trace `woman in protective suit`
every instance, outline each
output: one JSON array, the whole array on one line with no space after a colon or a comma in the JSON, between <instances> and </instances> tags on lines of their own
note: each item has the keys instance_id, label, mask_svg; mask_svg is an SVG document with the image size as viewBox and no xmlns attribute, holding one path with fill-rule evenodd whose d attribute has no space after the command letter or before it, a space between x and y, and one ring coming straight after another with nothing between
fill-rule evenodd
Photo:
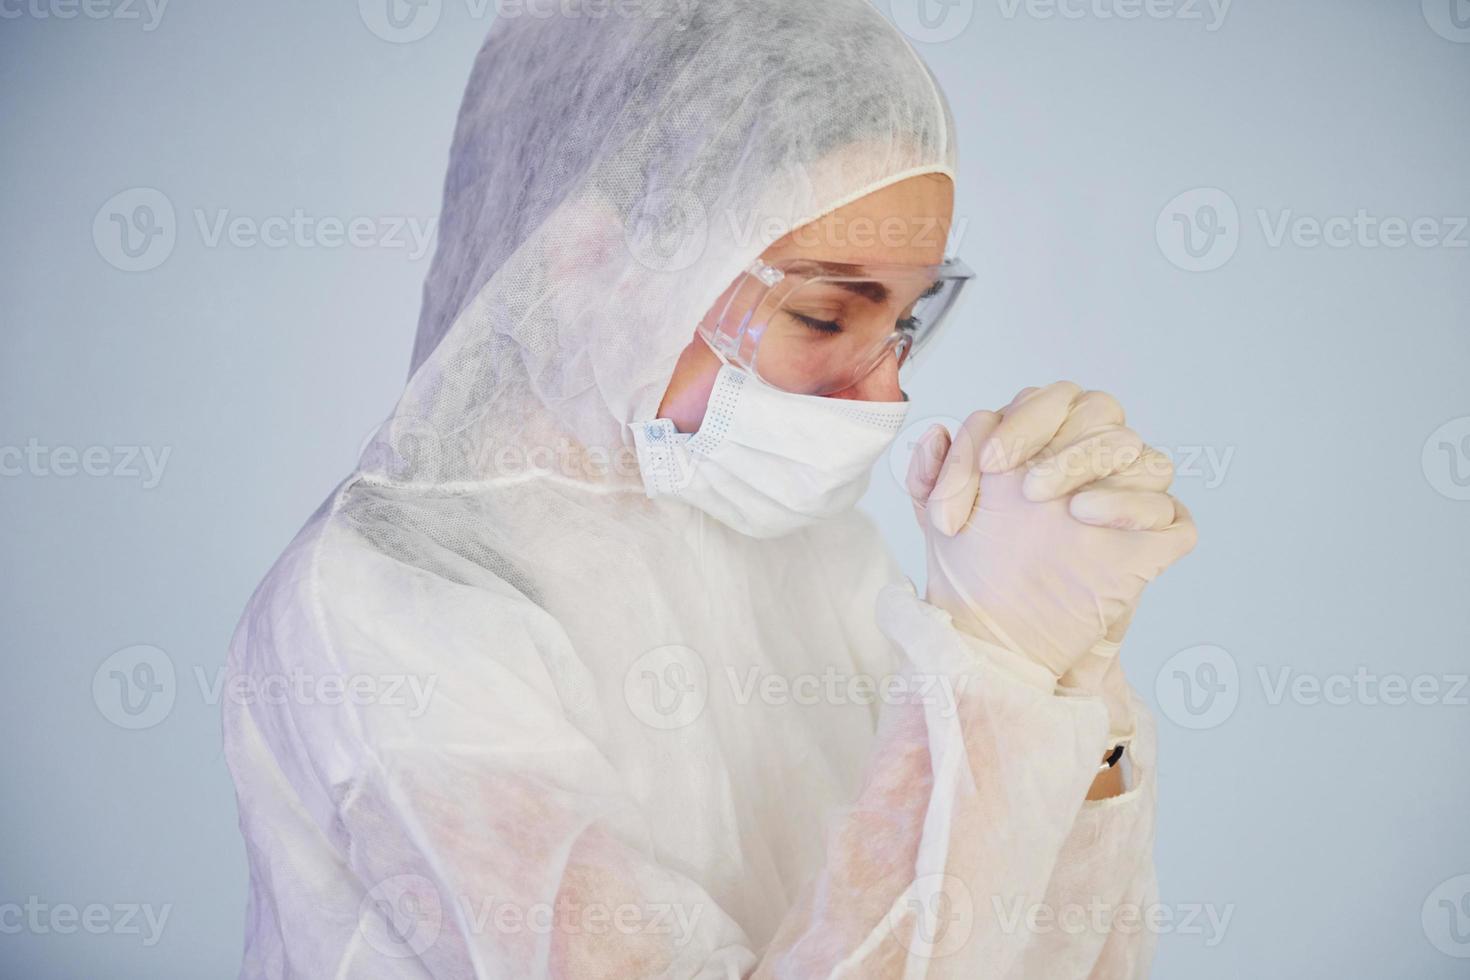
<instances>
[{"instance_id":1,"label":"woman in protective suit","mask_svg":"<svg viewBox=\"0 0 1470 980\"><path fill-rule=\"evenodd\" d=\"M1168 494L1168 463L1128 429L1114 399L1065 382L1023 391L1001 410L975 412L954 435L937 426L918 443L908 481L930 558L926 597L917 596L854 503L907 417L898 371L933 340L971 274L943 251L953 207L955 132L943 93L902 36L864 0L562 6L558 17L501 16L478 55L459 116L409 382L357 466L298 534L253 596L231 645L230 672L253 686L283 674L332 679L340 696L228 703L223 724L252 874L243 976L329 978L1131 977L1145 975L1153 947L1147 930L1094 916L1079 928L1036 928L1075 909L1137 910L1153 900L1153 727L1114 656L1143 587L1195 541L1189 515Z\"/></svg>"}]
</instances>

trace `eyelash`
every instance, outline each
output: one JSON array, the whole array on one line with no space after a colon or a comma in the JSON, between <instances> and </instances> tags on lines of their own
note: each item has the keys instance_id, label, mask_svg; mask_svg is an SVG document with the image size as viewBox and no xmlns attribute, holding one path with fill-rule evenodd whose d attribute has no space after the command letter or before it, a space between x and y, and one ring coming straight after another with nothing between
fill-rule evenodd
<instances>
[{"instance_id":1,"label":"eyelash","mask_svg":"<svg viewBox=\"0 0 1470 980\"><path fill-rule=\"evenodd\" d=\"M796 313L790 314L807 326L822 333L831 334L841 333L843 328L840 324L834 321L823 320ZM909 332L916 332L922 323L915 317L906 317L897 321L897 329Z\"/></svg>"},{"instance_id":2,"label":"eyelash","mask_svg":"<svg viewBox=\"0 0 1470 980\"><path fill-rule=\"evenodd\" d=\"M823 333L834 334L843 332L840 324L834 321L823 320L796 313L790 314L806 326Z\"/></svg>"}]
</instances>

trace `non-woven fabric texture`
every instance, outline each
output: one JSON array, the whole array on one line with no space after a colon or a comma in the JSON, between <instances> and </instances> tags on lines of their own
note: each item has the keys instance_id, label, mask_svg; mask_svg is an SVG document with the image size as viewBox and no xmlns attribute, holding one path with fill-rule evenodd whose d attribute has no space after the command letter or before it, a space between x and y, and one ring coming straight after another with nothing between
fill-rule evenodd
<instances>
[{"instance_id":1,"label":"non-woven fabric texture","mask_svg":"<svg viewBox=\"0 0 1470 980\"><path fill-rule=\"evenodd\" d=\"M439 233L405 391L358 464L295 537L252 597L230 646L229 684L259 696L225 698L223 729L251 871L242 977L391 978L1120 977L1146 973L1152 943L1146 930L1038 931L1028 913L1039 903L1145 904L1152 896L1153 768L1147 719L1132 744L1135 784L1122 797L1084 803L1107 736L1108 715L1098 698L1059 696L1019 681L912 592L868 518L854 511L771 540L741 535L674 497L646 497L627 424L652 418L677 358L706 309L773 237L888 183L919 173L955 173L953 119L932 76L903 36L865 0L653 0L629 4L559 4L557 16L500 16L476 59L454 133Z\"/></svg>"}]
</instances>

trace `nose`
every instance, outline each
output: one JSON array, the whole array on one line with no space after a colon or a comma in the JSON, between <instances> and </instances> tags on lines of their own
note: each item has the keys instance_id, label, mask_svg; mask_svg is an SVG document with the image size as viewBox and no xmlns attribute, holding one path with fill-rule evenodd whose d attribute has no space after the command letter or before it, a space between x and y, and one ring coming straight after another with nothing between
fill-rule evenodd
<instances>
[{"instance_id":1,"label":"nose","mask_svg":"<svg viewBox=\"0 0 1470 980\"><path fill-rule=\"evenodd\" d=\"M832 393L829 397L857 400L895 402L905 400L899 382L899 361L896 353L882 358L878 364L866 375L842 390Z\"/></svg>"}]
</instances>

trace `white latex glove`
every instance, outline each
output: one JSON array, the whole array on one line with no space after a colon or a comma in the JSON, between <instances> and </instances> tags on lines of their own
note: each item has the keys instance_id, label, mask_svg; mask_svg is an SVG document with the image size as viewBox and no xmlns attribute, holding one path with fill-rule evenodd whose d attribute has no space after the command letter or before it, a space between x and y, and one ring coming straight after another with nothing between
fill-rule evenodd
<instances>
[{"instance_id":1,"label":"white latex glove","mask_svg":"<svg viewBox=\"0 0 1470 980\"><path fill-rule=\"evenodd\" d=\"M1137 529L1162 527L1160 520L1173 513L1162 496L1173 482L1173 466L1168 457L1134 439L1131 432L1115 431L1125 423L1123 409L1113 397L1101 391L1083 391L1071 382L1058 382L1044 389L1024 388L1006 409L1002 425L989 439L1003 451L1001 466L1016 462L1030 452L1023 492L1034 500L1076 492L1069 510L1085 523ZM1126 632L1136 610L1134 606L1112 625L1105 636L1057 682L1060 690L1100 696L1108 708L1111 743L1131 740L1136 728L1128 684L1118 656ZM1036 442L1055 428L1049 443L1036 451Z\"/></svg>"},{"instance_id":2,"label":"white latex glove","mask_svg":"<svg viewBox=\"0 0 1470 980\"><path fill-rule=\"evenodd\" d=\"M1121 425L1122 413L1112 398L1065 383L1023 391L1002 413L976 412L968 418L953 441L941 426L930 430L921 441L910 467L909 487L929 551L929 601L949 612L958 628L1045 668L1054 679L1065 676L1101 643L1116 645L1146 584L1193 547L1197 533L1186 509L1166 493L1148 487L1169 480L1135 434Z\"/></svg>"}]
</instances>

